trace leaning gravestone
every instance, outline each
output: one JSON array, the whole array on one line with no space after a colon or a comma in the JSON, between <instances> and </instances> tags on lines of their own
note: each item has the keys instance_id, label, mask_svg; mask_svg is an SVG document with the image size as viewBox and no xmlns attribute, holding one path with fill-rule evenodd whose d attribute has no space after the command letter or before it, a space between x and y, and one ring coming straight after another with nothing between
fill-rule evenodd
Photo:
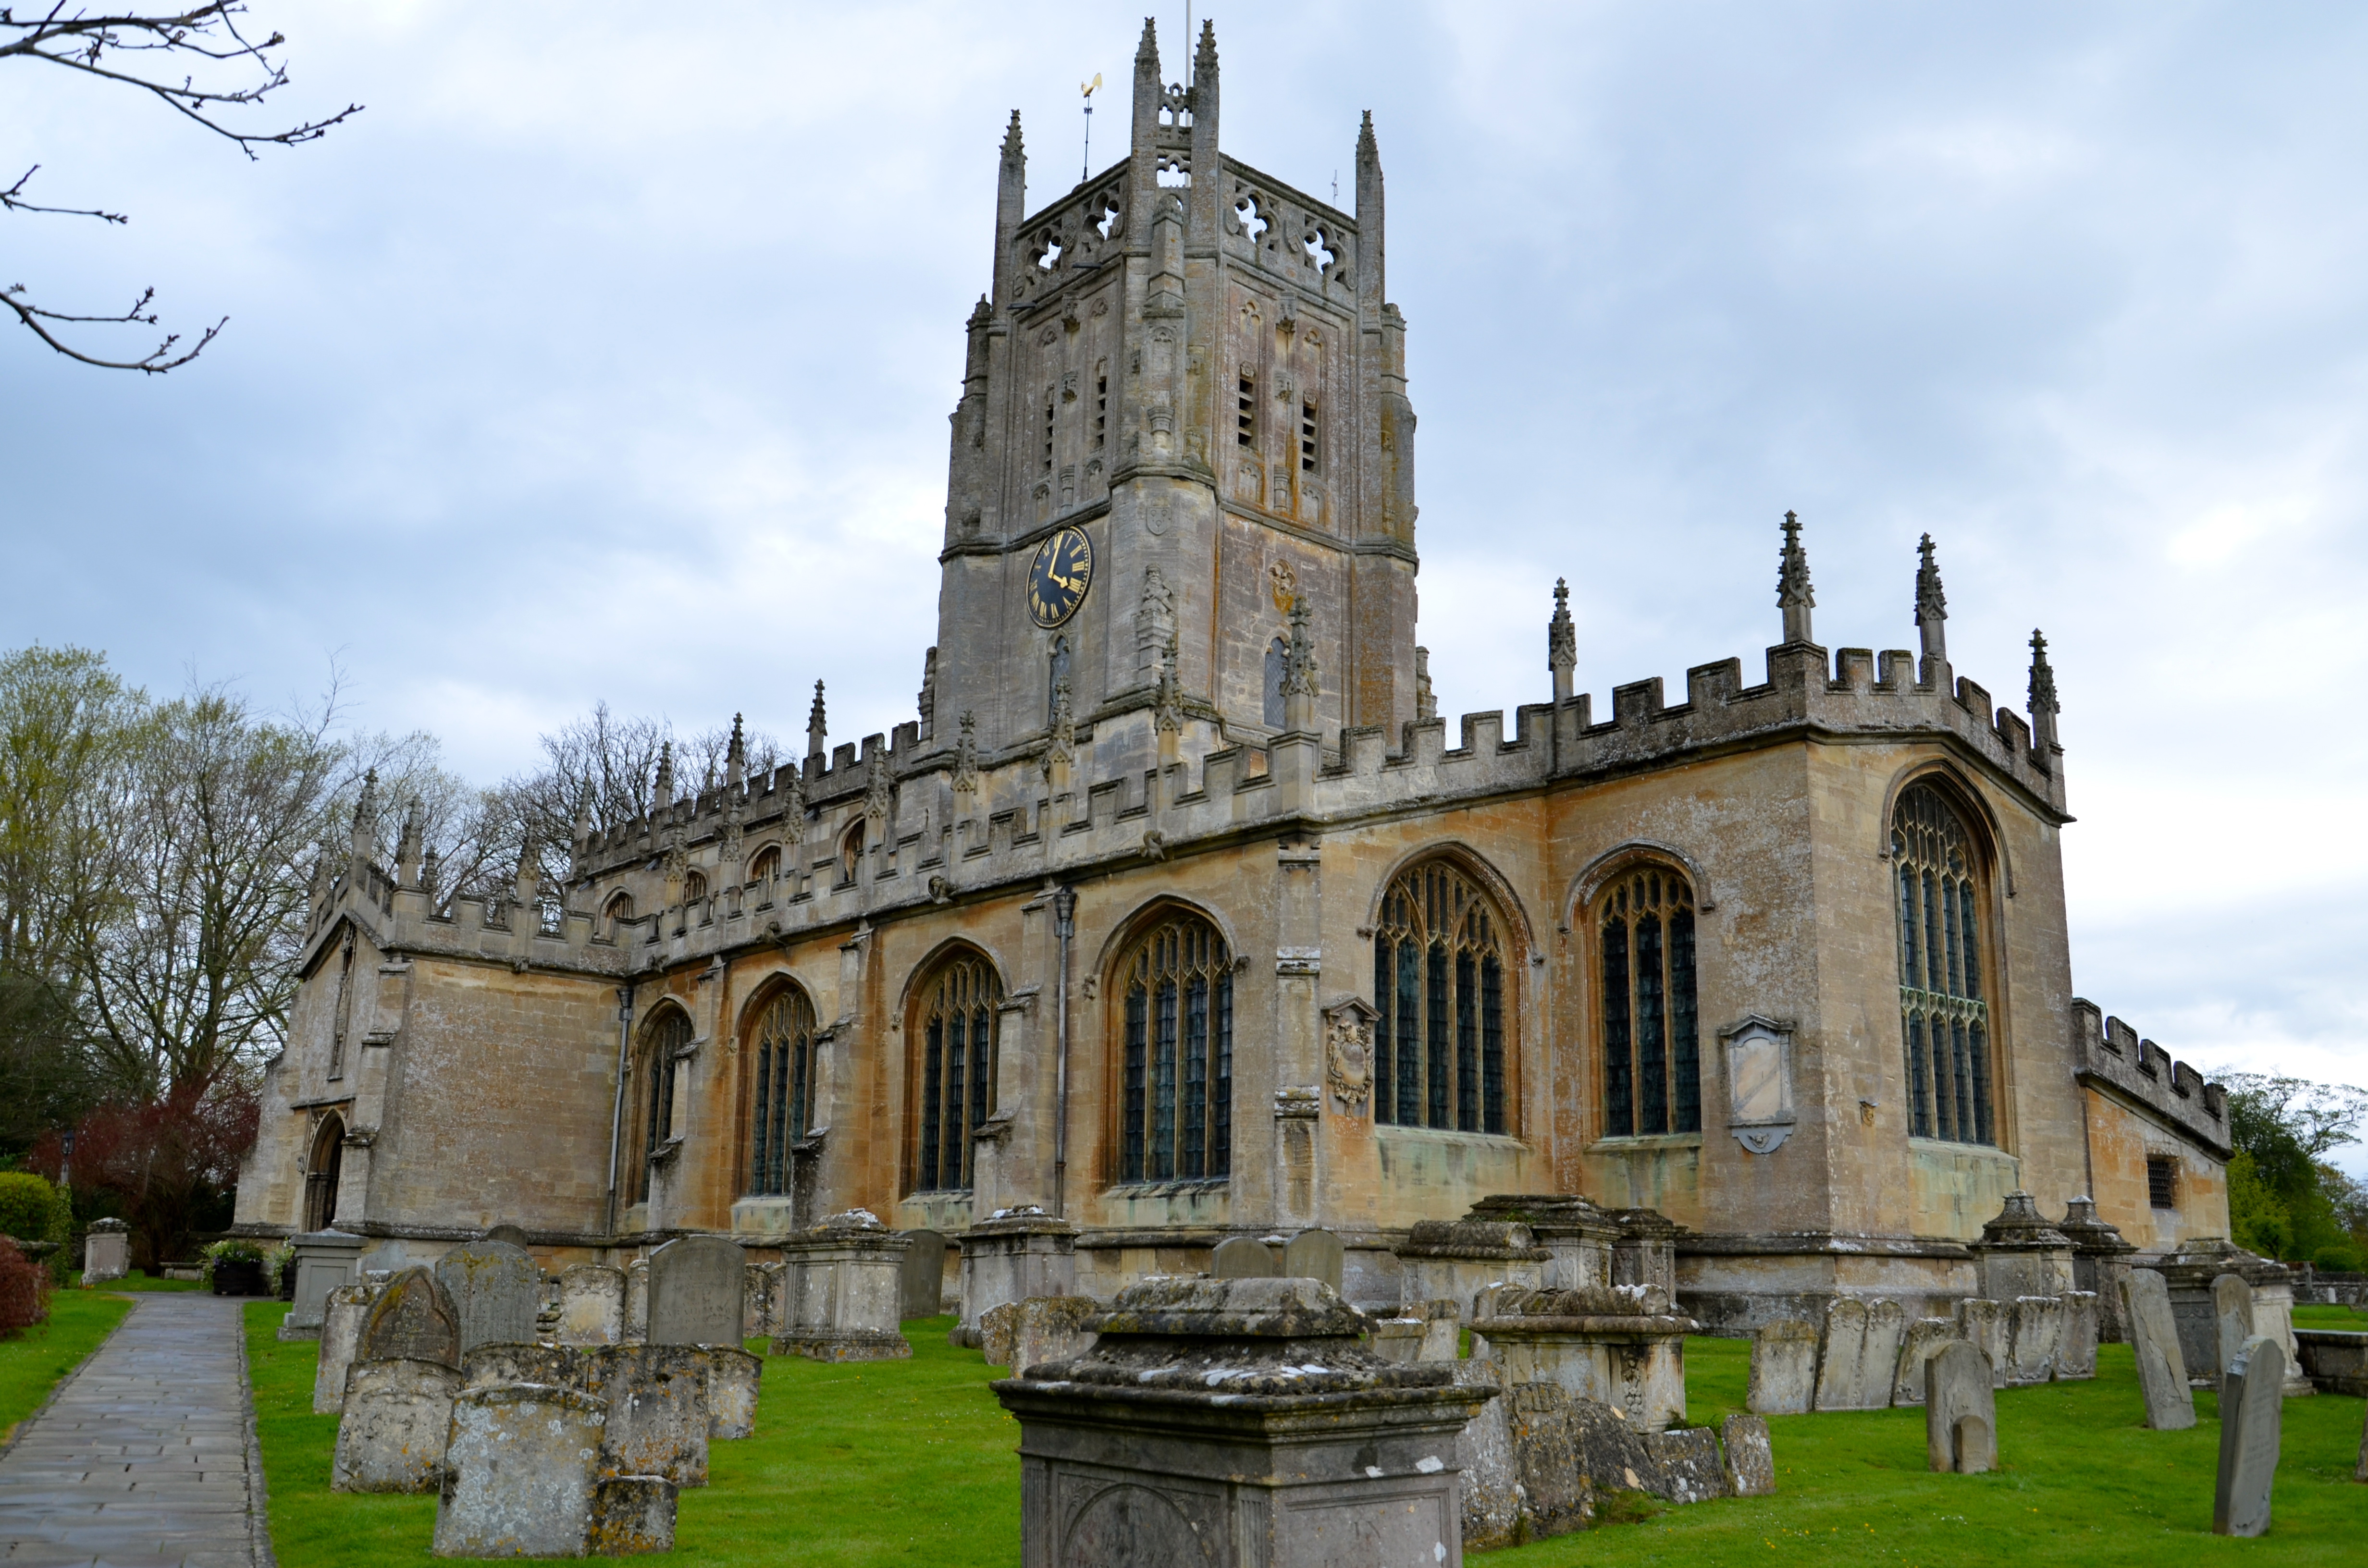
<instances>
[{"instance_id":1,"label":"leaning gravestone","mask_svg":"<svg viewBox=\"0 0 2368 1568\"><path fill-rule=\"evenodd\" d=\"M1219 1243L1212 1252L1211 1273L1219 1279L1274 1277L1282 1273L1272 1248L1262 1242L1249 1237L1232 1237Z\"/></svg>"},{"instance_id":2,"label":"leaning gravestone","mask_svg":"<svg viewBox=\"0 0 2368 1568\"><path fill-rule=\"evenodd\" d=\"M429 1268L415 1266L394 1274L369 1311L359 1335L353 1359L356 1363L384 1359L406 1359L434 1362L457 1368L461 1358L460 1324L451 1301Z\"/></svg>"},{"instance_id":3,"label":"leaning gravestone","mask_svg":"<svg viewBox=\"0 0 2368 1568\"><path fill-rule=\"evenodd\" d=\"M1318 1278L1338 1291L1342 1289L1345 1266L1345 1250L1338 1237L1331 1232L1318 1228L1301 1231L1291 1239L1284 1250L1281 1271L1284 1276Z\"/></svg>"},{"instance_id":4,"label":"leaning gravestone","mask_svg":"<svg viewBox=\"0 0 2368 1568\"><path fill-rule=\"evenodd\" d=\"M653 1346L723 1345L739 1348L742 1343L746 1255L739 1244L716 1236L684 1236L665 1244L650 1256L647 1341Z\"/></svg>"},{"instance_id":5,"label":"leaning gravestone","mask_svg":"<svg viewBox=\"0 0 2368 1568\"><path fill-rule=\"evenodd\" d=\"M2126 1321L2145 1402L2146 1426L2157 1430L2181 1430L2195 1426L2193 1403L2166 1280L2157 1270L2135 1267L2120 1281Z\"/></svg>"},{"instance_id":6,"label":"leaning gravestone","mask_svg":"<svg viewBox=\"0 0 2368 1568\"><path fill-rule=\"evenodd\" d=\"M1998 1301L1981 1298L1965 1298L1956 1301L1953 1317L1956 1336L1977 1347L1990 1359L1994 1388L2005 1387L2009 1363L2009 1309Z\"/></svg>"},{"instance_id":7,"label":"leaning gravestone","mask_svg":"<svg viewBox=\"0 0 2368 1568\"><path fill-rule=\"evenodd\" d=\"M1766 1421L1759 1415L1738 1413L1727 1416L1721 1429L1723 1454L1729 1492L1736 1497L1769 1495L1775 1492L1772 1449Z\"/></svg>"},{"instance_id":8,"label":"leaning gravestone","mask_svg":"<svg viewBox=\"0 0 2368 1568\"><path fill-rule=\"evenodd\" d=\"M648 1324L648 1299L649 1260L645 1257L632 1259L625 1267L626 1282L624 1302L624 1330L623 1342L630 1343L644 1341Z\"/></svg>"},{"instance_id":9,"label":"leaning gravestone","mask_svg":"<svg viewBox=\"0 0 2368 1568\"><path fill-rule=\"evenodd\" d=\"M573 1391L539 1385L508 1385L469 1390L454 1400L450 1413L450 1437L433 1539L433 1554L440 1557L582 1556L590 1534L600 1469L606 1411L603 1402Z\"/></svg>"},{"instance_id":10,"label":"leaning gravestone","mask_svg":"<svg viewBox=\"0 0 2368 1568\"><path fill-rule=\"evenodd\" d=\"M710 1439L742 1439L753 1435L761 1382L763 1358L738 1348L720 1346L700 1346L710 1362L707 1392Z\"/></svg>"},{"instance_id":11,"label":"leaning gravestone","mask_svg":"<svg viewBox=\"0 0 2368 1568\"><path fill-rule=\"evenodd\" d=\"M2008 1382L2020 1386L2052 1381L2061 1347L2063 1323L2063 1303L2060 1296L2024 1296L2011 1303Z\"/></svg>"},{"instance_id":12,"label":"leaning gravestone","mask_svg":"<svg viewBox=\"0 0 2368 1568\"><path fill-rule=\"evenodd\" d=\"M1815 1326L1801 1320L1782 1320L1763 1325L1754 1331L1747 1408L1759 1415L1793 1415L1810 1411L1816 1384L1818 1332Z\"/></svg>"},{"instance_id":13,"label":"leaning gravestone","mask_svg":"<svg viewBox=\"0 0 2368 1568\"><path fill-rule=\"evenodd\" d=\"M1644 1433L1642 1440L1656 1467L1662 1490L1656 1494L1678 1504L1690 1504L1729 1495L1731 1491L1722 1460L1717 1432L1706 1426Z\"/></svg>"},{"instance_id":14,"label":"leaning gravestone","mask_svg":"<svg viewBox=\"0 0 2368 1568\"><path fill-rule=\"evenodd\" d=\"M1467 1548L1492 1548L1519 1544L1526 1497L1515 1467L1505 1397L1490 1397L1468 1422L1460 1437L1463 1544ZM1497 1369L1491 1361L1465 1358L1450 1364L1456 1384L1496 1392L1499 1388Z\"/></svg>"},{"instance_id":15,"label":"leaning gravestone","mask_svg":"<svg viewBox=\"0 0 2368 1568\"><path fill-rule=\"evenodd\" d=\"M2220 1401L2221 1428L2213 1529L2216 1535L2260 1537L2271 1524L2272 1485L2279 1458L2286 1360L2282 1346L2275 1337L2257 1335L2243 1343L2224 1371Z\"/></svg>"},{"instance_id":16,"label":"leaning gravestone","mask_svg":"<svg viewBox=\"0 0 2368 1568\"><path fill-rule=\"evenodd\" d=\"M1836 1298L1827 1301L1816 1388L1815 1407L1820 1411L1862 1409L1866 1402L1861 1385L1868 1313L1864 1301L1849 1298Z\"/></svg>"},{"instance_id":17,"label":"leaning gravestone","mask_svg":"<svg viewBox=\"0 0 2368 1568\"><path fill-rule=\"evenodd\" d=\"M1011 1367L1020 1301L1008 1301L988 1309L979 1319L978 1329L983 1355L987 1365ZM1022 1369L1013 1368L1015 1374Z\"/></svg>"},{"instance_id":18,"label":"leaning gravestone","mask_svg":"<svg viewBox=\"0 0 2368 1568\"><path fill-rule=\"evenodd\" d=\"M534 1340L541 1287L540 1268L524 1248L505 1241L488 1240L467 1244L449 1251L435 1266L435 1278L453 1304L458 1319L461 1353L487 1343L526 1343Z\"/></svg>"},{"instance_id":19,"label":"leaning gravestone","mask_svg":"<svg viewBox=\"0 0 2368 1568\"><path fill-rule=\"evenodd\" d=\"M901 1316L906 1320L938 1315L941 1312L947 1242L942 1233L923 1229L906 1233L912 1239L900 1262Z\"/></svg>"},{"instance_id":20,"label":"leaning gravestone","mask_svg":"<svg viewBox=\"0 0 2368 1568\"><path fill-rule=\"evenodd\" d=\"M1987 1354L1970 1344L1956 1341L1941 1348L1925 1363L1929 1468L1932 1471L1972 1474L1993 1470L1997 1455L1995 1392L1991 1368Z\"/></svg>"},{"instance_id":21,"label":"leaning gravestone","mask_svg":"<svg viewBox=\"0 0 2368 1568\"><path fill-rule=\"evenodd\" d=\"M438 1489L448 1430L461 1374L444 1363L405 1359L376 1359L357 1364L350 1370L333 1456L332 1492L419 1493Z\"/></svg>"},{"instance_id":22,"label":"leaning gravestone","mask_svg":"<svg viewBox=\"0 0 2368 1568\"><path fill-rule=\"evenodd\" d=\"M2225 1373L2254 1334L2254 1305L2251 1285L2234 1273L2225 1273L2214 1278L2210 1290L2216 1330L2219 1369Z\"/></svg>"},{"instance_id":23,"label":"leaning gravestone","mask_svg":"<svg viewBox=\"0 0 2368 1568\"><path fill-rule=\"evenodd\" d=\"M1906 1325L1905 1310L1897 1301L1885 1299L1869 1301L1859 1384L1861 1408L1881 1409L1889 1405Z\"/></svg>"},{"instance_id":24,"label":"leaning gravestone","mask_svg":"<svg viewBox=\"0 0 2368 1568\"><path fill-rule=\"evenodd\" d=\"M323 1327L318 1347L313 1408L315 1415L334 1414L342 1411L347 1373L356 1358L364 1322L384 1287L364 1284L342 1287L331 1291L324 1301Z\"/></svg>"},{"instance_id":25,"label":"leaning gravestone","mask_svg":"<svg viewBox=\"0 0 2368 1568\"><path fill-rule=\"evenodd\" d=\"M598 1264L578 1264L563 1270L558 1278L559 1317L555 1338L563 1345L589 1346L620 1343L624 1336L624 1271Z\"/></svg>"}]
</instances>

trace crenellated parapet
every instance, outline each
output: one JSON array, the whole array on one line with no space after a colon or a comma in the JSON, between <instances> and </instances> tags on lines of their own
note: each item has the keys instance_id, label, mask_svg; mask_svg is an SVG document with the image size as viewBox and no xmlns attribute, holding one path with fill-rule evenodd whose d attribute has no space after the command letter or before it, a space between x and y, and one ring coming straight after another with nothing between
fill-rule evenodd
<instances>
[{"instance_id":1,"label":"crenellated parapet","mask_svg":"<svg viewBox=\"0 0 2368 1568\"><path fill-rule=\"evenodd\" d=\"M2105 1017L2097 1006L2084 998L2075 997L2070 1007L2077 1079L2145 1107L2225 1161L2233 1152L2224 1085L2206 1082L2196 1069L2182 1062L2174 1062L2167 1051L2119 1018Z\"/></svg>"}]
</instances>

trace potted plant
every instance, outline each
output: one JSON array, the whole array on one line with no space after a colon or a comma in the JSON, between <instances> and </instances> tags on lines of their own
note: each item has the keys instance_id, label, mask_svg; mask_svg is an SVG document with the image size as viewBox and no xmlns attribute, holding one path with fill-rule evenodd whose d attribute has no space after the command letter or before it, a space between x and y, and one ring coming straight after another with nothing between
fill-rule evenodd
<instances>
[{"instance_id":1,"label":"potted plant","mask_svg":"<svg viewBox=\"0 0 2368 1568\"><path fill-rule=\"evenodd\" d=\"M284 1243L269 1252L265 1259L265 1270L270 1288L269 1293L285 1301L293 1301L296 1283L296 1250L292 1243Z\"/></svg>"},{"instance_id":2,"label":"potted plant","mask_svg":"<svg viewBox=\"0 0 2368 1568\"><path fill-rule=\"evenodd\" d=\"M233 1237L219 1240L202 1249L200 1280L205 1287L219 1296L261 1296L267 1294L265 1253L259 1244L245 1238Z\"/></svg>"}]
</instances>

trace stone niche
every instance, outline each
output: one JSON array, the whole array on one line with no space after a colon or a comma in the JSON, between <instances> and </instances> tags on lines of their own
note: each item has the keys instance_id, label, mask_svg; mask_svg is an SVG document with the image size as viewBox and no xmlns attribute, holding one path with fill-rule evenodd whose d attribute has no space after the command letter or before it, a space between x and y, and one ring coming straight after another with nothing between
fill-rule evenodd
<instances>
[{"instance_id":1,"label":"stone niche","mask_svg":"<svg viewBox=\"0 0 2368 1568\"><path fill-rule=\"evenodd\" d=\"M1382 1563L1460 1564L1460 1434L1497 1390L1456 1382L1450 1364L1390 1364L1359 1343L1366 1321L1321 1281L1280 1276L1257 1278L1152 1278L1130 1287L1086 1326L1099 1335L1092 1349L992 1385L1021 1424L1022 1560L1026 1568L1364 1568Z\"/></svg>"}]
</instances>

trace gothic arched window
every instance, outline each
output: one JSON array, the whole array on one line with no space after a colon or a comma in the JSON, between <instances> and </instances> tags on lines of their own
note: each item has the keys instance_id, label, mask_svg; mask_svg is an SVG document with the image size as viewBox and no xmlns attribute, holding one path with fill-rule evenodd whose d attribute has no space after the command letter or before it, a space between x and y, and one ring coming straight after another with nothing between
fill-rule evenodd
<instances>
[{"instance_id":1,"label":"gothic arched window","mask_svg":"<svg viewBox=\"0 0 2368 1568\"><path fill-rule=\"evenodd\" d=\"M708 881L703 873L693 869L686 874L683 890L684 901L686 904L693 903L704 899L708 892Z\"/></svg>"},{"instance_id":2,"label":"gothic arched window","mask_svg":"<svg viewBox=\"0 0 2368 1568\"><path fill-rule=\"evenodd\" d=\"M1499 916L1477 885L1451 864L1433 860L1402 873L1385 894L1373 937L1375 1000L1374 1102L1377 1121L1474 1132L1504 1133L1508 1129L1504 1028L1507 986Z\"/></svg>"},{"instance_id":3,"label":"gothic arched window","mask_svg":"<svg viewBox=\"0 0 2368 1568\"><path fill-rule=\"evenodd\" d=\"M613 942L621 937L623 925L634 917L634 903L629 892L620 892L611 897L604 907L603 915L609 938Z\"/></svg>"},{"instance_id":4,"label":"gothic arched window","mask_svg":"<svg viewBox=\"0 0 2368 1568\"><path fill-rule=\"evenodd\" d=\"M1992 1102L1991 1038L1980 954L1987 903L1974 839L1963 818L1935 787L1918 783L1903 792L1894 814L1892 840L1898 915L1901 1006L1911 1134L1979 1145L1995 1143Z\"/></svg>"},{"instance_id":5,"label":"gothic arched window","mask_svg":"<svg viewBox=\"0 0 2368 1568\"><path fill-rule=\"evenodd\" d=\"M1604 1136L1699 1132L1702 1125L1694 907L1687 881L1674 869L1651 865L1620 876L1598 899L1596 918L1601 964L1600 1040L1604 1069Z\"/></svg>"},{"instance_id":6,"label":"gothic arched window","mask_svg":"<svg viewBox=\"0 0 2368 1568\"><path fill-rule=\"evenodd\" d=\"M650 1167L655 1155L671 1137L678 1054L690 1044L694 1030L689 1017L677 1007L668 1006L646 1028L637 1062L633 1102L641 1135L632 1146L634 1164L628 1187L633 1203L647 1201L650 1191Z\"/></svg>"},{"instance_id":7,"label":"gothic arched window","mask_svg":"<svg viewBox=\"0 0 2368 1568\"><path fill-rule=\"evenodd\" d=\"M993 967L982 957L971 952L946 960L923 988L913 1036L917 1044L919 1085L913 1187L917 1191L965 1189L972 1185L972 1134L991 1114L997 1049L997 1015L1003 993Z\"/></svg>"},{"instance_id":8,"label":"gothic arched window","mask_svg":"<svg viewBox=\"0 0 2368 1568\"><path fill-rule=\"evenodd\" d=\"M756 1076L752 1113L751 1165L747 1192L761 1197L789 1192L791 1146L808 1131L814 1087L814 1012L803 990L786 985L765 1005L751 1031L748 1055Z\"/></svg>"},{"instance_id":9,"label":"gothic arched window","mask_svg":"<svg viewBox=\"0 0 2368 1568\"><path fill-rule=\"evenodd\" d=\"M847 886L858 881L865 845L865 824L863 819L858 818L842 835L839 845L839 886Z\"/></svg>"},{"instance_id":10,"label":"gothic arched window","mask_svg":"<svg viewBox=\"0 0 2368 1568\"><path fill-rule=\"evenodd\" d=\"M768 883L780 875L782 863L782 854L779 846L770 846L761 850L751 860L748 871L748 881L760 884Z\"/></svg>"},{"instance_id":11,"label":"gothic arched window","mask_svg":"<svg viewBox=\"0 0 2368 1568\"><path fill-rule=\"evenodd\" d=\"M1140 937L1121 960L1112 989L1121 1015L1121 1180L1222 1179L1230 1170L1234 965L1224 940L1209 920L1178 910Z\"/></svg>"},{"instance_id":12,"label":"gothic arched window","mask_svg":"<svg viewBox=\"0 0 2368 1568\"><path fill-rule=\"evenodd\" d=\"M309 1233L327 1230L336 1217L343 1144L347 1131L343 1119L333 1111L324 1116L313 1140L305 1177L305 1206L304 1227Z\"/></svg>"}]
</instances>

